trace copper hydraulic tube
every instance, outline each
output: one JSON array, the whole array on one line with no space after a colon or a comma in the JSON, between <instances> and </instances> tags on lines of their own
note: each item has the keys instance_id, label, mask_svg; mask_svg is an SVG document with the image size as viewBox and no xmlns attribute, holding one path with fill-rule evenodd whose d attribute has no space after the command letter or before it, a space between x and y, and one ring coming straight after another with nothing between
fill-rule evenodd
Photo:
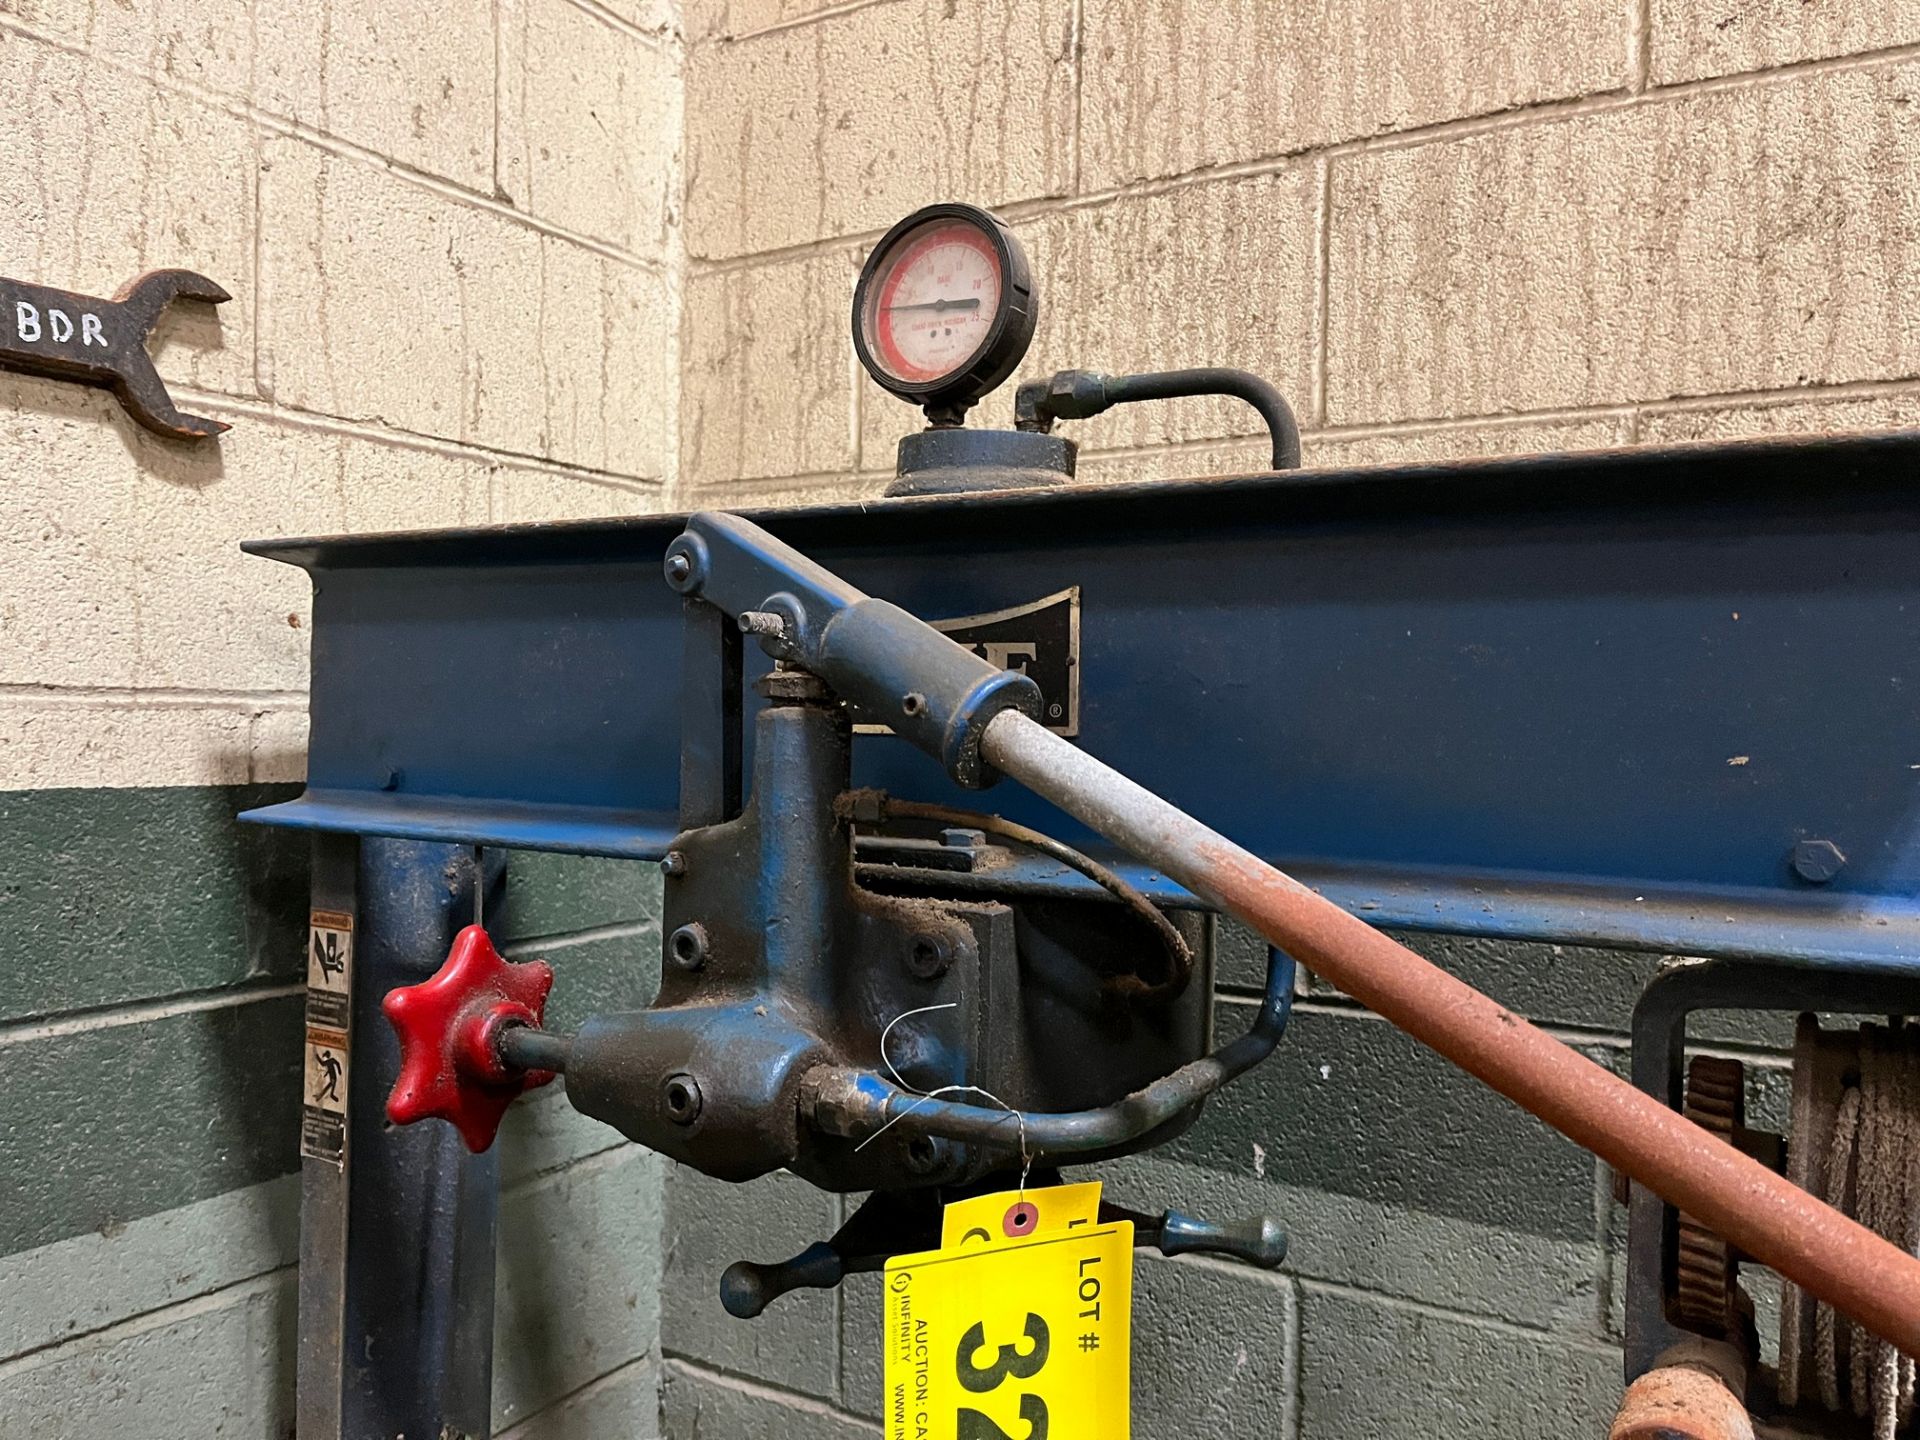
<instances>
[{"instance_id":1,"label":"copper hydraulic tube","mask_svg":"<svg viewBox=\"0 0 1920 1440\"><path fill-rule=\"evenodd\" d=\"M987 723L980 751L987 762L1191 890L1245 922L1331 983L1666 1200L1707 1224L1741 1249L1913 1356L1920 1357L1920 1262L1538 1028L1016 711L1005 711Z\"/></svg>"}]
</instances>

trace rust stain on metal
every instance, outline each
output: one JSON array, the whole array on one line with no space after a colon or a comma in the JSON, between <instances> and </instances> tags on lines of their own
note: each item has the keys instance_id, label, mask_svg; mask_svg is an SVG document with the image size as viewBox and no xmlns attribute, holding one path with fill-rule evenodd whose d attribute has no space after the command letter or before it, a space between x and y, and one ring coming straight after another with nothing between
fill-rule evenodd
<instances>
[{"instance_id":1,"label":"rust stain on metal","mask_svg":"<svg viewBox=\"0 0 1920 1440\"><path fill-rule=\"evenodd\" d=\"M0 368L112 390L133 420L159 435L186 440L214 437L231 427L223 422L182 412L175 407L145 347L158 316L177 298L219 304L231 298L226 290L207 277L180 268L148 271L121 288L110 300L0 276Z\"/></svg>"},{"instance_id":2,"label":"rust stain on metal","mask_svg":"<svg viewBox=\"0 0 1920 1440\"><path fill-rule=\"evenodd\" d=\"M1754 1440L1754 1428L1748 1411L1719 1378L1693 1366L1668 1366L1647 1372L1629 1386L1609 1433L1608 1440Z\"/></svg>"}]
</instances>

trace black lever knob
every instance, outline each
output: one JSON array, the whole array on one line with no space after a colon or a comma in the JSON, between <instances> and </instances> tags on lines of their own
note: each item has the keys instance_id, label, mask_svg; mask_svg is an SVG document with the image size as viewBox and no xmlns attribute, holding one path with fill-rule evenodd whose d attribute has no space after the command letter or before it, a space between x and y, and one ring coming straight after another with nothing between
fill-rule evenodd
<instances>
[{"instance_id":1,"label":"black lever knob","mask_svg":"<svg viewBox=\"0 0 1920 1440\"><path fill-rule=\"evenodd\" d=\"M754 1319L776 1298L798 1288L833 1289L839 1285L847 1272L844 1259L830 1242L821 1240L788 1261L765 1265L746 1261L733 1262L723 1273L720 1283L720 1300L728 1313L740 1319Z\"/></svg>"},{"instance_id":2,"label":"black lever knob","mask_svg":"<svg viewBox=\"0 0 1920 1440\"><path fill-rule=\"evenodd\" d=\"M1284 1262L1288 1249L1288 1236L1280 1221L1272 1216L1260 1215L1225 1224L1209 1222L1169 1210L1160 1218L1157 1245L1162 1254L1169 1256L1193 1253L1211 1253L1228 1255L1256 1268L1276 1269Z\"/></svg>"}]
</instances>

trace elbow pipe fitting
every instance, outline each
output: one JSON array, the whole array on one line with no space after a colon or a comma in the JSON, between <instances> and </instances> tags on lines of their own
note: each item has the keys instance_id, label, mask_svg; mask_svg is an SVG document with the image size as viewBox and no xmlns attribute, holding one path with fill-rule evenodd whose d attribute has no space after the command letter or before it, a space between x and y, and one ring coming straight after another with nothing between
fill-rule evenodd
<instances>
[{"instance_id":1,"label":"elbow pipe fitting","mask_svg":"<svg viewBox=\"0 0 1920 1440\"><path fill-rule=\"evenodd\" d=\"M1048 379L1023 382L1015 392L1015 428L1048 434L1056 420L1089 418L1119 404L1151 400L1217 395L1241 399L1254 407L1267 423L1272 445L1272 467L1275 471L1298 468L1302 462L1298 420L1278 388L1250 372L1226 367L1207 367L1113 377L1086 370L1062 370Z\"/></svg>"}]
</instances>

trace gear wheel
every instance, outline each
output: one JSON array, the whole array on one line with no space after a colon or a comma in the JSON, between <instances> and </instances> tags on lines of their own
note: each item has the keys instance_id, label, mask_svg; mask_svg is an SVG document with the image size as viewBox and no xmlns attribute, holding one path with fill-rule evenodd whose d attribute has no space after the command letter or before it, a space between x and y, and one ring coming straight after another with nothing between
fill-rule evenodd
<instances>
[{"instance_id":1,"label":"gear wheel","mask_svg":"<svg viewBox=\"0 0 1920 1440\"><path fill-rule=\"evenodd\" d=\"M1673 1320L1691 1331L1714 1336L1729 1336L1736 1326L1737 1258L1730 1243L1691 1215L1679 1214ZM1732 1144L1736 1131L1744 1124L1744 1065L1737 1060L1701 1055L1690 1060L1683 1111L1686 1117L1720 1139Z\"/></svg>"}]
</instances>

